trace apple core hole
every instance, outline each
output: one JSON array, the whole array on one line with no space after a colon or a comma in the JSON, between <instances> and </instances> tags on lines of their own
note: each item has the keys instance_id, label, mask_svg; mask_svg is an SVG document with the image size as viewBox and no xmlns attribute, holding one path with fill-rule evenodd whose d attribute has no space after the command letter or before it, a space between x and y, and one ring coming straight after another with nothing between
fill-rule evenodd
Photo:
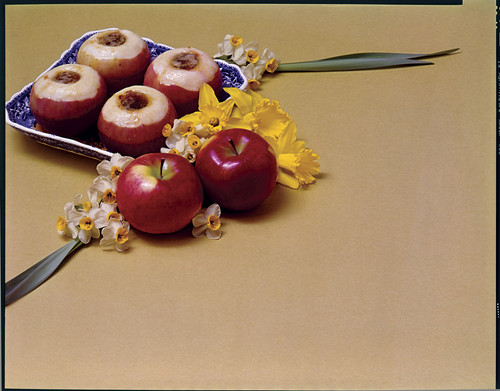
<instances>
[{"instance_id":1,"label":"apple core hole","mask_svg":"<svg viewBox=\"0 0 500 391\"><path fill-rule=\"evenodd\" d=\"M147 95L141 92L135 91L131 91L129 90L119 96L119 100L122 107L127 110L138 110L148 105L149 99Z\"/></svg>"},{"instance_id":2,"label":"apple core hole","mask_svg":"<svg viewBox=\"0 0 500 391\"><path fill-rule=\"evenodd\" d=\"M54 77L54 81L59 82L57 83L68 84L75 83L80 80L80 74L76 72L68 70L67 71L63 71L57 72L57 73Z\"/></svg>"},{"instance_id":3,"label":"apple core hole","mask_svg":"<svg viewBox=\"0 0 500 391\"><path fill-rule=\"evenodd\" d=\"M104 34L98 37L98 43L105 46L119 46L123 45L126 41L126 37L121 33L117 31L113 32L110 32L106 34Z\"/></svg>"},{"instance_id":4,"label":"apple core hole","mask_svg":"<svg viewBox=\"0 0 500 391\"><path fill-rule=\"evenodd\" d=\"M183 52L176 55L172 58L171 63L173 67L186 70L190 70L194 68L198 65L199 59L199 55L194 52L190 51L188 52Z\"/></svg>"}]
</instances>

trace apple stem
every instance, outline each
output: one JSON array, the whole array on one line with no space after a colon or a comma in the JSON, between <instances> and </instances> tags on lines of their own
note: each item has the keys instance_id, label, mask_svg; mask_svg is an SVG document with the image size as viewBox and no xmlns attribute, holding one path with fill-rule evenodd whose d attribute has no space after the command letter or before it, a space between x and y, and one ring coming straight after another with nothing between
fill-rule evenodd
<instances>
[{"instance_id":1,"label":"apple stem","mask_svg":"<svg viewBox=\"0 0 500 391\"><path fill-rule=\"evenodd\" d=\"M237 154L238 156L238 151L237 151L234 143L232 139L230 138L227 139L227 140L231 145L236 156Z\"/></svg>"},{"instance_id":2,"label":"apple stem","mask_svg":"<svg viewBox=\"0 0 500 391\"><path fill-rule=\"evenodd\" d=\"M165 160L163 157L161 160L160 175L160 176L163 180L163 168Z\"/></svg>"}]
</instances>

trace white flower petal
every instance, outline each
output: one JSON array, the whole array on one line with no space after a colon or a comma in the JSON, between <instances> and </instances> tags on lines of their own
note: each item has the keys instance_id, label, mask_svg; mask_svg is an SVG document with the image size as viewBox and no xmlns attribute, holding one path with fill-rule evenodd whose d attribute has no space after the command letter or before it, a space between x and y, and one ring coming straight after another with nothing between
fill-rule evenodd
<instances>
[{"instance_id":1,"label":"white flower petal","mask_svg":"<svg viewBox=\"0 0 500 391\"><path fill-rule=\"evenodd\" d=\"M193 236L197 238L203 236L207 229L207 225L201 225L203 226L194 227L192 231Z\"/></svg>"},{"instance_id":2,"label":"white flower petal","mask_svg":"<svg viewBox=\"0 0 500 391\"><path fill-rule=\"evenodd\" d=\"M211 215L216 215L214 216L220 217L221 213L221 209L219 205L216 203L214 203L207 208L205 214L206 218L207 218Z\"/></svg>"},{"instance_id":3,"label":"white flower petal","mask_svg":"<svg viewBox=\"0 0 500 391\"><path fill-rule=\"evenodd\" d=\"M206 214L198 214L192 219L192 223L195 227L199 227L207 224L207 216L204 215Z\"/></svg>"},{"instance_id":4,"label":"white flower petal","mask_svg":"<svg viewBox=\"0 0 500 391\"><path fill-rule=\"evenodd\" d=\"M207 237L210 239L218 239L220 238L222 233L221 232L220 230L212 230L208 229L206 232Z\"/></svg>"}]
</instances>

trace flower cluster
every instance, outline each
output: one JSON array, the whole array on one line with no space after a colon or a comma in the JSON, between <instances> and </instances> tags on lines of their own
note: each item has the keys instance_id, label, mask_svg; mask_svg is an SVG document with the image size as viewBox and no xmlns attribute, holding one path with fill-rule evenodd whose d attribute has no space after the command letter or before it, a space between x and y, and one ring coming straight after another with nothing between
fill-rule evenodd
<instances>
[{"instance_id":1,"label":"flower cluster","mask_svg":"<svg viewBox=\"0 0 500 391\"><path fill-rule=\"evenodd\" d=\"M282 110L278 101L268 99L253 91L246 92L233 87L223 89L231 96L226 100L220 103L213 90L207 83L200 88L199 110L175 120L173 126L167 125L164 129L164 134L166 138L166 147L161 149L162 152L180 154L194 164L197 153L204 143L212 136L224 129L233 128L242 128L252 130L267 140L276 154L279 168L277 182L294 189L313 183L319 171L318 155L305 146L305 142L297 140L297 131L296 124L286 112Z\"/></svg>"},{"instance_id":2,"label":"flower cluster","mask_svg":"<svg viewBox=\"0 0 500 391\"><path fill-rule=\"evenodd\" d=\"M100 243L106 249L114 248L121 252L128 248L128 242L130 226L128 222L124 220L118 210L116 202L116 186L119 175L133 159L132 157L125 157L115 153L110 160L104 160L98 164L97 170L100 175L94 180L87 192L87 199L83 201L83 195L79 194L74 198L73 202L69 202L64 206L65 216L59 216L56 225L59 234L69 236L74 239L78 239L84 244L89 243L92 238L96 239L102 236Z\"/></svg>"},{"instance_id":3,"label":"flower cluster","mask_svg":"<svg viewBox=\"0 0 500 391\"><path fill-rule=\"evenodd\" d=\"M218 58L226 61L235 63L241 68L243 73L248 80L248 86L255 91L260 85L260 81L265 72L274 73L278 67L279 61L271 50L266 48L261 52L259 52L259 45L257 41L252 41L247 44L243 45L243 39L239 36L231 35L227 34L223 42L218 44L218 51L213 58Z\"/></svg>"}]
</instances>

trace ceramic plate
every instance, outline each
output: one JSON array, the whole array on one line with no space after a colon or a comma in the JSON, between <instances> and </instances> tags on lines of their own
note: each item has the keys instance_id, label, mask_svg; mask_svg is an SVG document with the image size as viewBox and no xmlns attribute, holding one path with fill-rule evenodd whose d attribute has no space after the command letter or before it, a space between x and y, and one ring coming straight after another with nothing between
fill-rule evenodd
<instances>
[{"instance_id":1,"label":"ceramic plate","mask_svg":"<svg viewBox=\"0 0 500 391\"><path fill-rule=\"evenodd\" d=\"M104 149L99 139L95 128L73 138L67 138L54 135L41 131L36 128L36 122L30 109L29 100L31 90L33 83L29 83L20 91L13 95L11 99L6 103L6 122L17 130L41 143L60 149L97 159L102 160L110 158L112 153ZM239 67L221 60L215 60L221 70L223 81L223 87L235 87L244 90L247 86L247 81ZM59 65L76 62L76 57L81 44L91 36L103 30L99 30L86 33L72 43L69 49L62 54L59 60L50 66L45 72ZM147 38L143 38L149 46L152 60L162 53L173 48L163 44L156 43Z\"/></svg>"}]
</instances>

